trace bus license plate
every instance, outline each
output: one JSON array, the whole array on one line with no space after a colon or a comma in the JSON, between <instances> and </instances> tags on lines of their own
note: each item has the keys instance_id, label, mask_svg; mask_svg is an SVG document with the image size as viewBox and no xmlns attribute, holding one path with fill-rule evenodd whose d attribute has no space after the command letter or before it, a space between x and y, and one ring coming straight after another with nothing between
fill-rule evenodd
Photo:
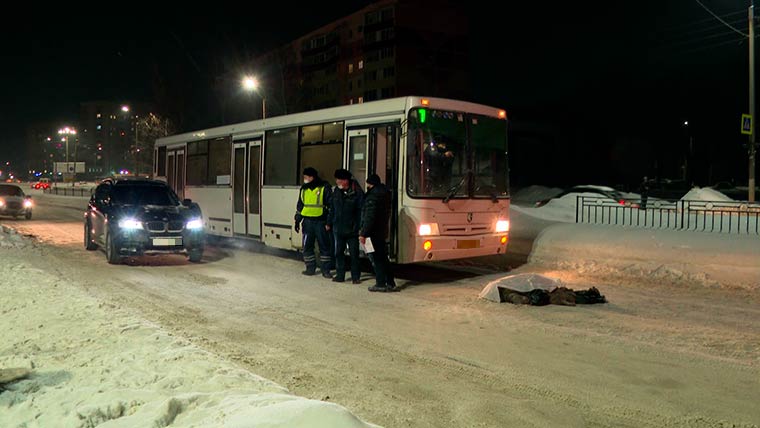
<instances>
[{"instance_id":1,"label":"bus license plate","mask_svg":"<svg viewBox=\"0 0 760 428\"><path fill-rule=\"evenodd\" d=\"M478 240L458 240L457 243L457 249L468 249L479 248L480 241Z\"/></svg>"},{"instance_id":2,"label":"bus license plate","mask_svg":"<svg viewBox=\"0 0 760 428\"><path fill-rule=\"evenodd\" d=\"M153 246L171 246L182 245L182 238L153 238L152 240Z\"/></svg>"}]
</instances>

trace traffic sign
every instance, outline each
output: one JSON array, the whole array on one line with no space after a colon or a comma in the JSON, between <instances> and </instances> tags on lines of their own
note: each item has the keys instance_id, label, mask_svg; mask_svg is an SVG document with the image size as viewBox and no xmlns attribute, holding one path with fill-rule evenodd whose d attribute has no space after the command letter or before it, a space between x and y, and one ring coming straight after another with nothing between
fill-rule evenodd
<instances>
[{"instance_id":1,"label":"traffic sign","mask_svg":"<svg viewBox=\"0 0 760 428\"><path fill-rule=\"evenodd\" d=\"M751 115L747 114L742 114L741 119L741 133L747 135L751 135L753 130L753 119Z\"/></svg>"}]
</instances>

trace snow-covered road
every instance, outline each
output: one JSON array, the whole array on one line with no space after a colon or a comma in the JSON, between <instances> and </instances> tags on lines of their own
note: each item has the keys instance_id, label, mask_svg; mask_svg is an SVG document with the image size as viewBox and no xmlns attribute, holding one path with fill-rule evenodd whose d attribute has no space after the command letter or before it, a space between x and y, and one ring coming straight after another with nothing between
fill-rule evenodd
<instances>
[{"instance_id":1,"label":"snow-covered road","mask_svg":"<svg viewBox=\"0 0 760 428\"><path fill-rule=\"evenodd\" d=\"M496 304L476 299L482 285L504 273L476 274L436 267L418 266L405 268L401 275L406 288L400 293L370 294L364 286L341 285L301 276L302 263L290 256L221 248L211 249L203 264L193 265L178 255L138 259L121 266L107 265L101 252L86 252L81 246L81 211L67 207L68 202L39 197L33 222L1 221L41 240L43 244L15 250L0 249L1 259L51 274L96 299L151 321L200 347L286 387L296 395L338 403L365 420L388 427L619 426L642 427L683 426L758 426L760 413L756 400L760 385L760 296L739 289L723 290L658 279L636 281L527 264L518 272L538 272L563 279L572 288L598 287L611 303L586 307L524 307Z\"/></svg>"}]
</instances>

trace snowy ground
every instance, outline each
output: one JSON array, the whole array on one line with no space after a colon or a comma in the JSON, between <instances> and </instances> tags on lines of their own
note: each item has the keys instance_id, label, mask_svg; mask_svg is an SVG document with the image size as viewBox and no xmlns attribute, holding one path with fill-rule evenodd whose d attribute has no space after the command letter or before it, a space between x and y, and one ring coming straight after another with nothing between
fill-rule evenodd
<instances>
[{"instance_id":1,"label":"snowy ground","mask_svg":"<svg viewBox=\"0 0 760 428\"><path fill-rule=\"evenodd\" d=\"M0 389L0 427L134 427L138 426L207 427L369 427L340 406L322 401L309 400L290 395L286 389L201 349L153 324L136 317L117 305L96 300L53 271L29 266L19 254L39 254L40 248L17 235L0 234L0 292L4 298L0 302L2 341L0 345L0 367L23 367L34 370L29 378L6 386L7 390Z\"/></svg>"},{"instance_id":2,"label":"snowy ground","mask_svg":"<svg viewBox=\"0 0 760 428\"><path fill-rule=\"evenodd\" d=\"M179 391L221 393L207 403L223 403L227 388L207 380L210 367L249 370L309 399L337 403L362 418L387 427L556 427L618 426L629 427L758 427L760 410L756 404L760 381L760 295L742 287L710 287L685 275L638 276L602 265L587 269L534 258L514 273L535 272L559 279L572 288L598 287L611 303L586 307L521 307L478 300L477 294L485 284L506 274L498 269L414 266L399 271L403 292L380 295L366 292L366 286L338 285L320 278L303 281L301 262L289 256L212 247L201 265L188 264L181 256L134 259L122 266L107 266L103 253L83 251L80 201L60 201L40 195L34 221L0 221L34 237L36 243L0 248L1 278L25 276L21 286L0 282L11 297L0 302L0 329L14 333L0 342L0 364L22 365L33 360L38 371L68 371L77 375L31 386L26 406L48 396L50 406L0 409L0 427L5 413L31 420L39 413L75 410L80 406L118 402L124 388L157 387L157 394L173 395L144 380L167 373L186 378ZM527 255L547 247L542 240L557 224L513 212L511 249ZM66 388L83 391L96 382L111 400L98 401L98 393L78 404L55 391ZM105 331L109 357L97 357L97 345L85 341ZM186 351L188 355L166 368L157 354ZM79 372L105 359L119 366L106 372ZM70 330L46 331L77 320L93 320ZM248 374L232 385L259 385L260 378ZM122 355L117 340L144 340L128 344ZM181 413L171 426L179 426L192 413ZM163 343L139 352L152 339ZM153 412L141 404L132 411ZM121 332L133 324L141 327Z\"/></svg>"}]
</instances>

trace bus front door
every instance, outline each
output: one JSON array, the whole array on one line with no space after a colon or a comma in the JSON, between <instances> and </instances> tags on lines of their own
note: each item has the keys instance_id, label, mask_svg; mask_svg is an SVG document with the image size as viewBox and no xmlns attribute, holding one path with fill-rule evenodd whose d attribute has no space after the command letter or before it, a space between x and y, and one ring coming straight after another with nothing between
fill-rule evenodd
<instances>
[{"instance_id":1,"label":"bus front door","mask_svg":"<svg viewBox=\"0 0 760 428\"><path fill-rule=\"evenodd\" d=\"M366 178L372 174L377 174L390 192L392 197L392 217L389 222L390 254L395 257L396 251L396 241L395 237L397 205L397 168L398 126L392 125L378 125L360 129L353 129L348 131L349 150L348 168L364 190L366 191Z\"/></svg>"}]
</instances>

